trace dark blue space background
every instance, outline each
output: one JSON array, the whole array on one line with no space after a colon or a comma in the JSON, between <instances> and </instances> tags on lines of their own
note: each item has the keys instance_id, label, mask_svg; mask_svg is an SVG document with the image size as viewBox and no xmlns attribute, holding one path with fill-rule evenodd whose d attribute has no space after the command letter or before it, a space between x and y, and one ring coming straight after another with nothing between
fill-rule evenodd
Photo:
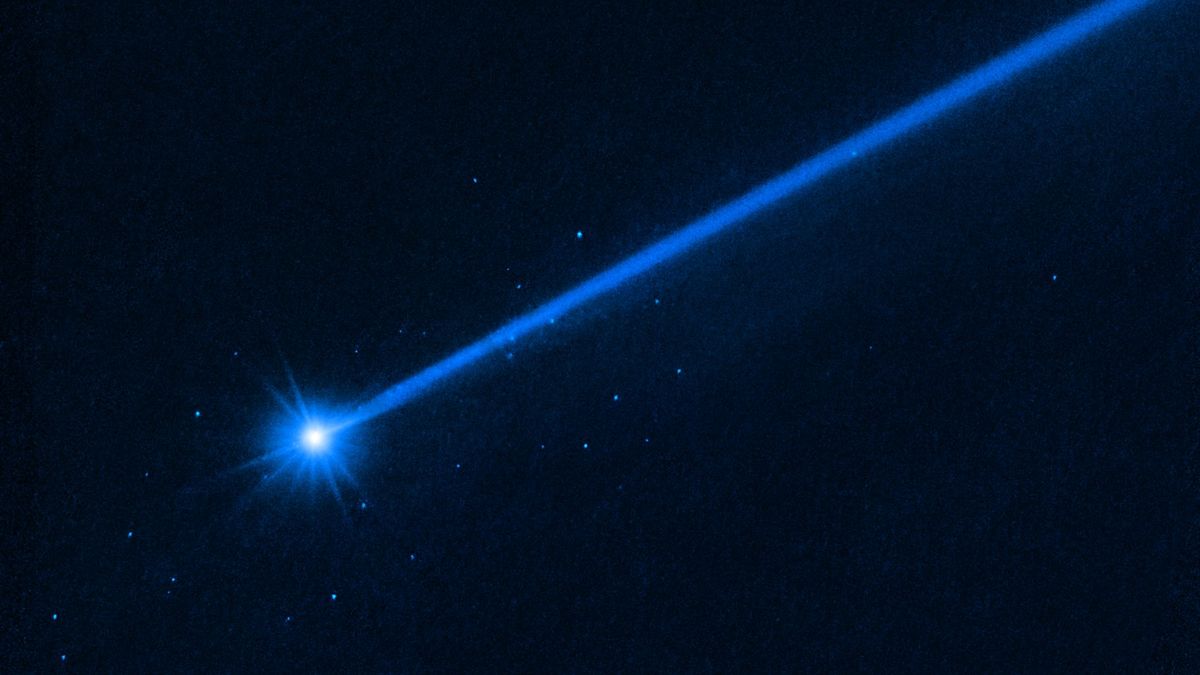
<instances>
[{"instance_id":1,"label":"dark blue space background","mask_svg":"<svg viewBox=\"0 0 1200 675\"><path fill-rule=\"evenodd\" d=\"M1081 0L553 4L534 9L501 4L99 3L24 5L5 20L3 263L13 307L0 340L4 371L2 672L398 672L1193 671L1200 666L1200 396L1200 4L1177 0L1156 5L512 346L354 431L342 454L354 481L267 480L259 463L287 418L267 387L286 391L288 366L310 405L358 403L1087 5Z\"/></svg>"}]
</instances>

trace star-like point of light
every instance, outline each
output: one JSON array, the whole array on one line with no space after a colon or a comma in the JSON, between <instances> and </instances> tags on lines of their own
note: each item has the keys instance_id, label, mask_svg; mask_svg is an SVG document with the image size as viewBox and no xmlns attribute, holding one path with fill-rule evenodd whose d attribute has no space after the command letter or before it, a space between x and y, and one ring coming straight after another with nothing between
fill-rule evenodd
<instances>
[{"instance_id":1,"label":"star-like point of light","mask_svg":"<svg viewBox=\"0 0 1200 675\"><path fill-rule=\"evenodd\" d=\"M311 422L304 427L301 436L300 443L305 452L311 455L320 455L326 452L329 448L331 440L329 430L320 424Z\"/></svg>"},{"instance_id":2,"label":"star-like point of light","mask_svg":"<svg viewBox=\"0 0 1200 675\"><path fill-rule=\"evenodd\" d=\"M322 485L341 503L341 484L356 485L350 467L362 451L357 444L359 434L348 427L345 412L316 405L303 396L290 370L285 366L291 396L267 386L280 405L282 414L274 423L265 441L267 450L245 466L269 467L262 475L261 486L284 484L290 484L292 489L306 486L311 492Z\"/></svg>"}]
</instances>

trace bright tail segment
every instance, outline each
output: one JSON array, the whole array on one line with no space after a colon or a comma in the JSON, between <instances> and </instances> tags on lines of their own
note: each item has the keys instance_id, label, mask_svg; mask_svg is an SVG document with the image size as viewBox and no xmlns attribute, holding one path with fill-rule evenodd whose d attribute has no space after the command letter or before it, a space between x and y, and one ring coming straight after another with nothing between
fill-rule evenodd
<instances>
[{"instance_id":1,"label":"bright tail segment","mask_svg":"<svg viewBox=\"0 0 1200 675\"><path fill-rule=\"evenodd\" d=\"M953 81L722 206L505 325L392 386L355 409L337 428L358 424L392 410L476 362L638 276L677 257L740 222L754 216L861 157L933 121L987 91L999 87L1013 77L1057 55L1150 4L1154 0L1107 0L1084 10Z\"/></svg>"}]
</instances>

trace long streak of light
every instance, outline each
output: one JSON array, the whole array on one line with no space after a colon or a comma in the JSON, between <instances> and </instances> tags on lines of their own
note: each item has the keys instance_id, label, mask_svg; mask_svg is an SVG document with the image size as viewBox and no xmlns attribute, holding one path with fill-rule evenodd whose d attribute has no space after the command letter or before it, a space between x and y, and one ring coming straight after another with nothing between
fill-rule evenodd
<instances>
[{"instance_id":1,"label":"long streak of light","mask_svg":"<svg viewBox=\"0 0 1200 675\"><path fill-rule=\"evenodd\" d=\"M1059 54L1150 4L1153 0L1105 0L1075 15L943 86L685 226L569 290L411 376L396 383L358 407L337 428L359 424L402 405L451 376L521 338L644 273L683 254L738 223L760 213L871 152L925 126L988 91L1001 86L1014 77Z\"/></svg>"}]
</instances>

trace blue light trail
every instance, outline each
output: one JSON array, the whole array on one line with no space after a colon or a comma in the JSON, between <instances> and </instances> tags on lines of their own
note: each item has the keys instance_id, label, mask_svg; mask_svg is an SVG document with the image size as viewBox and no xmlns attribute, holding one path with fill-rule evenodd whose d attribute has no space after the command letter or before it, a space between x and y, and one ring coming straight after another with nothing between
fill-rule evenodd
<instances>
[{"instance_id":1,"label":"blue light trail","mask_svg":"<svg viewBox=\"0 0 1200 675\"><path fill-rule=\"evenodd\" d=\"M764 211L859 158L930 123L985 92L997 88L1019 74L1055 56L1150 4L1153 0L1105 0L1073 16L903 108L698 219L551 300L396 384L364 403L328 431L335 431L366 421L402 405L459 371L640 275L684 253L734 225Z\"/></svg>"}]
</instances>

